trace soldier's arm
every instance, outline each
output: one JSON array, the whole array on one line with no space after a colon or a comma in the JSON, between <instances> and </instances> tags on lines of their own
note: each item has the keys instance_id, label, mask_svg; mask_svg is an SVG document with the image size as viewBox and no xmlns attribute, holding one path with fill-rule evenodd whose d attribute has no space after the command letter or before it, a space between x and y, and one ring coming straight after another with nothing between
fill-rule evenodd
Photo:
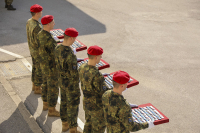
<instances>
[{"instance_id":1,"label":"soldier's arm","mask_svg":"<svg viewBox=\"0 0 200 133\"><path fill-rule=\"evenodd\" d=\"M94 75L93 81L93 85L95 88L96 93L101 94L99 95L103 95L104 92L110 89L105 85L104 81L105 82L103 77L101 73L96 73L98 74Z\"/></svg>"},{"instance_id":2,"label":"soldier's arm","mask_svg":"<svg viewBox=\"0 0 200 133\"><path fill-rule=\"evenodd\" d=\"M50 61L49 58L50 51L48 49L47 45L51 43L46 37L46 39L42 38L39 38L39 36L37 36L38 40L37 38L39 46L41 43L41 46L39 48L39 53L41 60L41 62L39 63L44 64L42 66L44 67L42 69L45 74L49 74L50 66L49 68L50 64L49 66Z\"/></svg>"},{"instance_id":3,"label":"soldier's arm","mask_svg":"<svg viewBox=\"0 0 200 133\"><path fill-rule=\"evenodd\" d=\"M33 39L34 43L33 41L35 48L35 49L38 48L37 35L41 29L39 26L36 26L33 31L32 34Z\"/></svg>"},{"instance_id":4,"label":"soldier's arm","mask_svg":"<svg viewBox=\"0 0 200 133\"><path fill-rule=\"evenodd\" d=\"M64 62L63 62L62 66L61 70L62 69L61 71L66 74L64 75L67 77L71 77L70 72L73 71L73 67L72 58L69 51L63 51L61 56L63 57L61 58L65 58Z\"/></svg>"},{"instance_id":5,"label":"soldier's arm","mask_svg":"<svg viewBox=\"0 0 200 133\"><path fill-rule=\"evenodd\" d=\"M119 119L122 124L126 127L126 129L133 132L136 131L143 129L148 128L148 124L147 122L145 123L138 123L134 122L132 116L130 112L130 108L126 106L122 106L120 109L119 114Z\"/></svg>"}]
</instances>

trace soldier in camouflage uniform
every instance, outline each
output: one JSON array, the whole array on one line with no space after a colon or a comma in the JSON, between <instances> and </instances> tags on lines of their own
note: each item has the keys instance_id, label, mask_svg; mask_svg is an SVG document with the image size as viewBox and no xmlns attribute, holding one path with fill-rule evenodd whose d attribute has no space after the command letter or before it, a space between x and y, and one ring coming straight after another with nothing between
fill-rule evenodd
<instances>
[{"instance_id":1,"label":"soldier in camouflage uniform","mask_svg":"<svg viewBox=\"0 0 200 133\"><path fill-rule=\"evenodd\" d=\"M128 80L129 82L130 77L127 73L123 71L119 71L113 75L113 86L114 86L113 90L109 90L104 93L102 97L103 108L104 112L104 117L106 121L107 131L107 133L129 133L131 130L132 132L147 128L149 127L150 128L154 126L153 122L139 123L134 122L132 117L131 110L132 112L130 105L122 95L122 92L126 89L127 85Z\"/></svg>"},{"instance_id":2,"label":"soldier in camouflage uniform","mask_svg":"<svg viewBox=\"0 0 200 133\"><path fill-rule=\"evenodd\" d=\"M40 65L40 59L39 54L37 41L36 39L37 35L42 28L41 24L38 21L39 19L42 15L42 10L43 10L42 6L36 4L32 6L31 6L30 10L32 17L27 21L26 26L27 38L30 52L32 59L32 77L32 85L33 83L32 90L33 90L35 94L41 94L41 93L42 75Z\"/></svg>"},{"instance_id":3,"label":"soldier in camouflage uniform","mask_svg":"<svg viewBox=\"0 0 200 133\"><path fill-rule=\"evenodd\" d=\"M40 63L42 71L43 77L42 92L43 106L43 110L47 110L48 108L48 116L54 116L58 117L61 115L60 114L55 108L57 102L59 90L58 85L58 78L56 66L55 61L54 52L55 48L57 45L56 41L55 41L50 32L50 30L52 30L55 24L52 15L45 15L41 20L42 25L43 23L43 29L38 33L37 38L38 43L39 47L39 54L41 58L41 62Z\"/></svg>"},{"instance_id":4,"label":"soldier in camouflage uniform","mask_svg":"<svg viewBox=\"0 0 200 133\"><path fill-rule=\"evenodd\" d=\"M11 5L13 1L14 0L5 0L5 8L7 8L7 10L16 10L16 8L15 8Z\"/></svg>"},{"instance_id":5,"label":"soldier in camouflage uniform","mask_svg":"<svg viewBox=\"0 0 200 133\"><path fill-rule=\"evenodd\" d=\"M100 62L100 60L102 57L103 50L101 47L97 46L92 46L87 50L89 59L88 63L85 63L80 66L79 71L79 75L81 83L81 88L83 92L84 96L83 101L83 107L85 111L85 116L86 122L84 128L84 133L104 133L106 127L105 122L103 111L102 98L103 93L108 90L107 86L105 84L104 78L103 76L96 66L96 64Z\"/></svg>"},{"instance_id":6,"label":"soldier in camouflage uniform","mask_svg":"<svg viewBox=\"0 0 200 133\"><path fill-rule=\"evenodd\" d=\"M61 91L61 97L60 112L62 123L62 131L64 132L68 130L69 129L71 133L82 133L79 131L77 131L78 123L77 125L78 109L80 101L79 77L79 76L77 68L77 58L70 46L74 43L75 40L78 35L78 31L76 29L72 28L67 28L65 31L63 43L58 45L55 50L55 56L56 64L59 75L59 84Z\"/></svg>"}]
</instances>

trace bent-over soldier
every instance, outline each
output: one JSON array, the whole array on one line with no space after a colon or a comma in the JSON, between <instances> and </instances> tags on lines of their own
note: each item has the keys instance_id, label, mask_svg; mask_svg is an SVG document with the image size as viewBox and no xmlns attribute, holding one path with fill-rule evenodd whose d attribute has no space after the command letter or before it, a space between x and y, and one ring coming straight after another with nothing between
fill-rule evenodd
<instances>
[{"instance_id":1,"label":"bent-over soldier","mask_svg":"<svg viewBox=\"0 0 200 133\"><path fill-rule=\"evenodd\" d=\"M63 43L58 45L55 50L55 56L56 64L59 75L59 84L61 91L61 95L60 114L62 122L62 131L64 132L68 130L69 129L71 133L82 133L79 131L77 131L78 123L77 125L78 109L80 102L80 95L79 80L79 76L77 68L77 58L70 46L74 43L75 40L78 35L78 31L74 28L67 28L64 33L64 39Z\"/></svg>"},{"instance_id":2,"label":"bent-over soldier","mask_svg":"<svg viewBox=\"0 0 200 133\"><path fill-rule=\"evenodd\" d=\"M57 45L56 41L55 41L50 32L54 27L55 23L52 15L47 15L43 17L42 16L41 22L43 26L43 29L39 32L37 36L37 40L39 45L39 53L41 60L40 64L42 71L43 76L42 92L43 106L43 110L47 110L48 108L48 116L55 116L59 117L61 115L60 114L55 108L57 102L59 90L58 85L58 78L55 61L54 52L55 48Z\"/></svg>"},{"instance_id":3,"label":"bent-over soldier","mask_svg":"<svg viewBox=\"0 0 200 133\"><path fill-rule=\"evenodd\" d=\"M129 74L123 71L119 71L113 75L113 90L109 90L104 93L102 97L103 108L104 112L104 117L106 121L107 131L107 133L129 133L131 130L132 132L147 128L149 127L150 128L154 126L153 122L139 123L134 122L132 117L131 110L132 112L131 107L130 105L122 95L122 92L126 89L127 85L127 81L128 82L130 78Z\"/></svg>"},{"instance_id":4,"label":"bent-over soldier","mask_svg":"<svg viewBox=\"0 0 200 133\"><path fill-rule=\"evenodd\" d=\"M31 76L32 84L32 90L33 90L35 94L41 94L41 93L42 75L40 65L40 58L38 49L37 36L37 35L42 28L41 24L38 21L39 19L42 15L42 11L43 9L41 5L35 4L30 7L30 11L32 16L33 17L29 19L26 24L26 29L28 44L30 52L32 59L32 78Z\"/></svg>"},{"instance_id":5,"label":"bent-over soldier","mask_svg":"<svg viewBox=\"0 0 200 133\"><path fill-rule=\"evenodd\" d=\"M85 120L86 120L83 133L104 133L106 125L105 126L105 121L103 112L102 97L103 93L108 90L108 88L105 84L105 81L103 76L96 66L97 63L99 63L101 58L102 58L103 50L101 47L94 45L96 46L93 46L89 47L87 51L89 59L88 58L88 63L85 63L80 66L79 71L79 75L81 83L81 89L83 92L84 97L83 98L83 107L85 111Z\"/></svg>"}]
</instances>

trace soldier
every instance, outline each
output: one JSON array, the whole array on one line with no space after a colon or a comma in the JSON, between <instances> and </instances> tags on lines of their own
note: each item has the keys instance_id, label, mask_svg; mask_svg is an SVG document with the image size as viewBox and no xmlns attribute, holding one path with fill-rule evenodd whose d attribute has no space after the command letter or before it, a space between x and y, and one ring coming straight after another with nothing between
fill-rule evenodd
<instances>
[{"instance_id":1,"label":"soldier","mask_svg":"<svg viewBox=\"0 0 200 133\"><path fill-rule=\"evenodd\" d=\"M101 58L102 58L103 50L101 47L94 45L96 46L93 46L89 47L87 51L89 59L87 63L82 64L79 69L79 75L81 83L81 88L83 92L84 96L83 101L83 107L85 111L85 116L86 122L84 128L84 133L104 133L106 125L105 124L104 116L103 112L102 97L103 93L108 90L108 89L105 84L104 78L103 76L96 66L97 63L99 63Z\"/></svg>"},{"instance_id":2,"label":"soldier","mask_svg":"<svg viewBox=\"0 0 200 133\"><path fill-rule=\"evenodd\" d=\"M78 109L80 101L79 77L79 76L77 68L77 58L70 46L74 43L75 40L78 35L78 31L74 28L67 28L65 31L64 35L64 39L63 43L58 45L55 50L55 56L56 64L59 75L59 84L61 91L61 97L60 112L62 123L62 131L64 132L68 130L69 129L71 133L82 133L79 131L77 131L78 123L77 125Z\"/></svg>"},{"instance_id":3,"label":"soldier","mask_svg":"<svg viewBox=\"0 0 200 133\"><path fill-rule=\"evenodd\" d=\"M42 75L41 72L40 63L40 59L39 54L37 41L36 39L37 35L42 28L41 24L38 21L39 19L42 15L42 10L43 10L42 6L36 4L30 7L30 11L32 16L32 18L31 18L27 21L26 26L27 38L30 52L32 59L32 77L32 90L36 92L33 93L37 94L41 94Z\"/></svg>"},{"instance_id":4,"label":"soldier","mask_svg":"<svg viewBox=\"0 0 200 133\"><path fill-rule=\"evenodd\" d=\"M41 22L43 26L43 29L38 33L37 38L38 43L39 47L39 53L41 60L40 64L41 66L43 77L42 91L43 107L43 111L48 110L48 116L54 116L58 117L61 115L60 114L55 108L57 102L59 90L58 85L58 79L55 61L54 52L55 48L57 45L56 41L55 41L50 32L54 27L55 24L52 15L47 15L43 17L42 16Z\"/></svg>"},{"instance_id":5,"label":"soldier","mask_svg":"<svg viewBox=\"0 0 200 133\"><path fill-rule=\"evenodd\" d=\"M7 8L7 10L16 10L16 8L15 8L11 5L13 1L14 0L5 0L5 8Z\"/></svg>"},{"instance_id":6,"label":"soldier","mask_svg":"<svg viewBox=\"0 0 200 133\"><path fill-rule=\"evenodd\" d=\"M133 122L132 116L131 113L131 108L129 104L124 98L122 95L122 92L126 89L127 85L127 81L128 82L130 78L129 74L123 71L119 71L113 75L113 90L109 90L104 93L102 97L103 108L104 112L104 117L106 121L107 131L107 133L128 133L131 131L136 131L150 127L148 128L150 128L154 126L153 122L139 123Z\"/></svg>"}]
</instances>

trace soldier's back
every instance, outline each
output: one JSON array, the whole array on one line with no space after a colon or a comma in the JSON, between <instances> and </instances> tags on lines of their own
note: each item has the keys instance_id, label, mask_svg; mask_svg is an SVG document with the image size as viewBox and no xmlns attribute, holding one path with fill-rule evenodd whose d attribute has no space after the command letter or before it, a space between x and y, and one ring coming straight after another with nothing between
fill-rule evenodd
<instances>
[{"instance_id":1,"label":"soldier's back","mask_svg":"<svg viewBox=\"0 0 200 133\"><path fill-rule=\"evenodd\" d=\"M86 110L93 111L102 109L102 103L101 99L103 91L103 81L104 79L102 75L99 71L97 67L95 66L87 65L89 64L85 63L81 65L79 69L79 76L81 83L81 90L82 90L84 95L83 106L84 110ZM100 87L95 87L95 86L99 86Z\"/></svg>"},{"instance_id":2,"label":"soldier's back","mask_svg":"<svg viewBox=\"0 0 200 133\"><path fill-rule=\"evenodd\" d=\"M124 127L122 121L121 122L122 115L124 115L129 114L131 109L129 105L128 105L126 101L123 97L123 96L117 93L112 91L113 90L109 90L105 92L102 97L102 100L104 112L104 116L106 120L107 132L110 133L114 132L117 133L128 133L130 132L126 130L126 127Z\"/></svg>"}]
</instances>

